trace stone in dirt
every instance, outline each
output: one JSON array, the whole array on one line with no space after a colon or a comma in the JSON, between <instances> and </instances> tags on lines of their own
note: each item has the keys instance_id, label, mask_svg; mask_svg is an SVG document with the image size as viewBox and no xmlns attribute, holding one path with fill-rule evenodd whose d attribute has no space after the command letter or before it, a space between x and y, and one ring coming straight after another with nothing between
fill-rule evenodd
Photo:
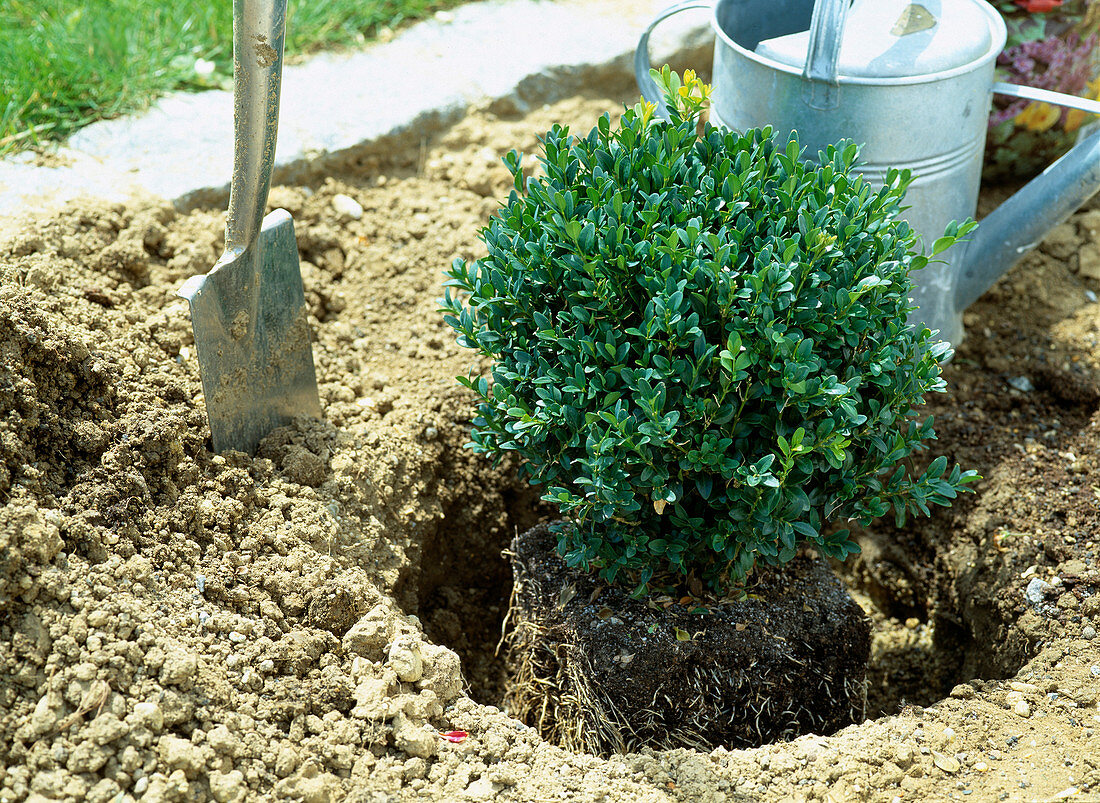
<instances>
[{"instance_id":1,"label":"stone in dirt","mask_svg":"<svg viewBox=\"0 0 1100 803\"><path fill-rule=\"evenodd\" d=\"M780 569L760 569L746 600L678 603L637 600L591 575L567 568L556 552L552 525L542 524L517 537L512 546L515 583L508 661L513 683L505 703L511 712L563 747L601 754L651 747L664 749L756 746L809 733L831 733L864 718L865 678L870 646L870 626L864 614L822 560L801 556Z\"/></svg>"}]
</instances>

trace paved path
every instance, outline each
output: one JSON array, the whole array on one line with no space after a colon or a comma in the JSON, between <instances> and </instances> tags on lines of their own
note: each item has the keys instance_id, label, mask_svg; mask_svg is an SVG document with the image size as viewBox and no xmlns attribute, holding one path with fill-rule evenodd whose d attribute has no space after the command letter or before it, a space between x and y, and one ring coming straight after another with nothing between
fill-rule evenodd
<instances>
[{"instance_id":1,"label":"paved path","mask_svg":"<svg viewBox=\"0 0 1100 803\"><path fill-rule=\"evenodd\" d=\"M488 0L439 14L402 32L391 41L349 54L327 54L285 68L275 181L298 181L335 169L373 142L386 137L430 133L459 119L472 104L506 101L522 109L561 99L584 87L630 75L633 50L642 28L668 0ZM76 196L89 195L118 201L144 193L170 199L183 209L204 202L223 203L232 166L232 92L168 95L143 115L97 123L78 132L58 154L60 166L45 166L30 153L0 163L0 216L42 212ZM655 64L691 57L709 59L703 50L711 40L706 11L691 11L662 24L650 43Z\"/></svg>"}]
</instances>

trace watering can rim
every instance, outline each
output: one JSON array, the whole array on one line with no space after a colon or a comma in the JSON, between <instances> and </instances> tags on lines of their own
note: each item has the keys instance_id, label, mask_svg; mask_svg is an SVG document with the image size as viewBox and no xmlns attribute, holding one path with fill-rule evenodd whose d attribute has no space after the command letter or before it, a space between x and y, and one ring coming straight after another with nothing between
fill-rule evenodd
<instances>
[{"instance_id":1,"label":"watering can rim","mask_svg":"<svg viewBox=\"0 0 1100 803\"><path fill-rule=\"evenodd\" d=\"M1007 27L999 12L985 0L969 0L981 8L989 21L991 38L989 49L980 57L962 65L937 72L911 76L875 78L871 77L838 75L838 84L846 85L898 86L937 82L971 72L996 59L1007 42ZM718 21L718 9L726 0L698 0L698 8L709 7L712 27L720 40L743 56L766 67L798 77L803 75L803 66L797 67L762 56L740 45L729 36Z\"/></svg>"}]
</instances>

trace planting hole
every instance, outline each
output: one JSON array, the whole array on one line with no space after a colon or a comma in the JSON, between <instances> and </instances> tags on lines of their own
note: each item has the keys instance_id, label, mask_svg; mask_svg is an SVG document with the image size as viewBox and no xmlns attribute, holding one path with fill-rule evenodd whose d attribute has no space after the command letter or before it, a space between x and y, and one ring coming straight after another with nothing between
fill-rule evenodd
<instances>
[{"instance_id":1,"label":"planting hole","mask_svg":"<svg viewBox=\"0 0 1100 803\"><path fill-rule=\"evenodd\" d=\"M508 609L512 583L511 569L503 553L515 533L523 531L548 518L552 511L541 506L534 491L516 483L507 484L498 491L504 502L505 516L488 527L485 520L459 524L457 513L446 517L453 525L441 529L437 537L424 546L424 570L418 585L418 614L429 638L454 650L460 657L469 693L474 700L498 706L503 698L507 679L501 642L503 621Z\"/></svg>"},{"instance_id":2,"label":"planting hole","mask_svg":"<svg viewBox=\"0 0 1100 803\"><path fill-rule=\"evenodd\" d=\"M971 599L967 611L936 598L935 589L950 585L950 578L936 576L934 557L926 545L932 532L950 525L942 516L911 525L904 533L882 524L879 530L858 532L863 553L833 567L850 592L872 619L872 650L867 676L867 718L895 714L907 705L928 706L947 696L955 685L978 678L988 679L1012 676L1028 657L1026 644L992 638L998 629L980 616L987 606ZM553 511L536 504L534 493L510 484L501 492L509 504L506 524L488 529L467 528L444 531L437 542L425 546L425 567L420 586L418 614L430 638L455 650L460 656L470 695L480 703L501 706L509 684L501 636L512 590L512 573L505 552L514 534L553 517Z\"/></svg>"}]
</instances>

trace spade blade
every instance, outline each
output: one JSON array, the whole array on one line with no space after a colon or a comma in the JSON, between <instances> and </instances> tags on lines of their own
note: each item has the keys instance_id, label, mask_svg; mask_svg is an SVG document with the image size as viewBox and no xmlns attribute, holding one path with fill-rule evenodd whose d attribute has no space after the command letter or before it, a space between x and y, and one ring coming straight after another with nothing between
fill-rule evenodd
<instances>
[{"instance_id":1,"label":"spade blade","mask_svg":"<svg viewBox=\"0 0 1100 803\"><path fill-rule=\"evenodd\" d=\"M292 218L281 208L264 217L260 234L249 247L235 253L227 252L208 274L190 278L178 293L189 301L197 353L214 451L235 450L253 454L262 438L275 428L288 424L297 416L320 418L321 414L301 275Z\"/></svg>"}]
</instances>

